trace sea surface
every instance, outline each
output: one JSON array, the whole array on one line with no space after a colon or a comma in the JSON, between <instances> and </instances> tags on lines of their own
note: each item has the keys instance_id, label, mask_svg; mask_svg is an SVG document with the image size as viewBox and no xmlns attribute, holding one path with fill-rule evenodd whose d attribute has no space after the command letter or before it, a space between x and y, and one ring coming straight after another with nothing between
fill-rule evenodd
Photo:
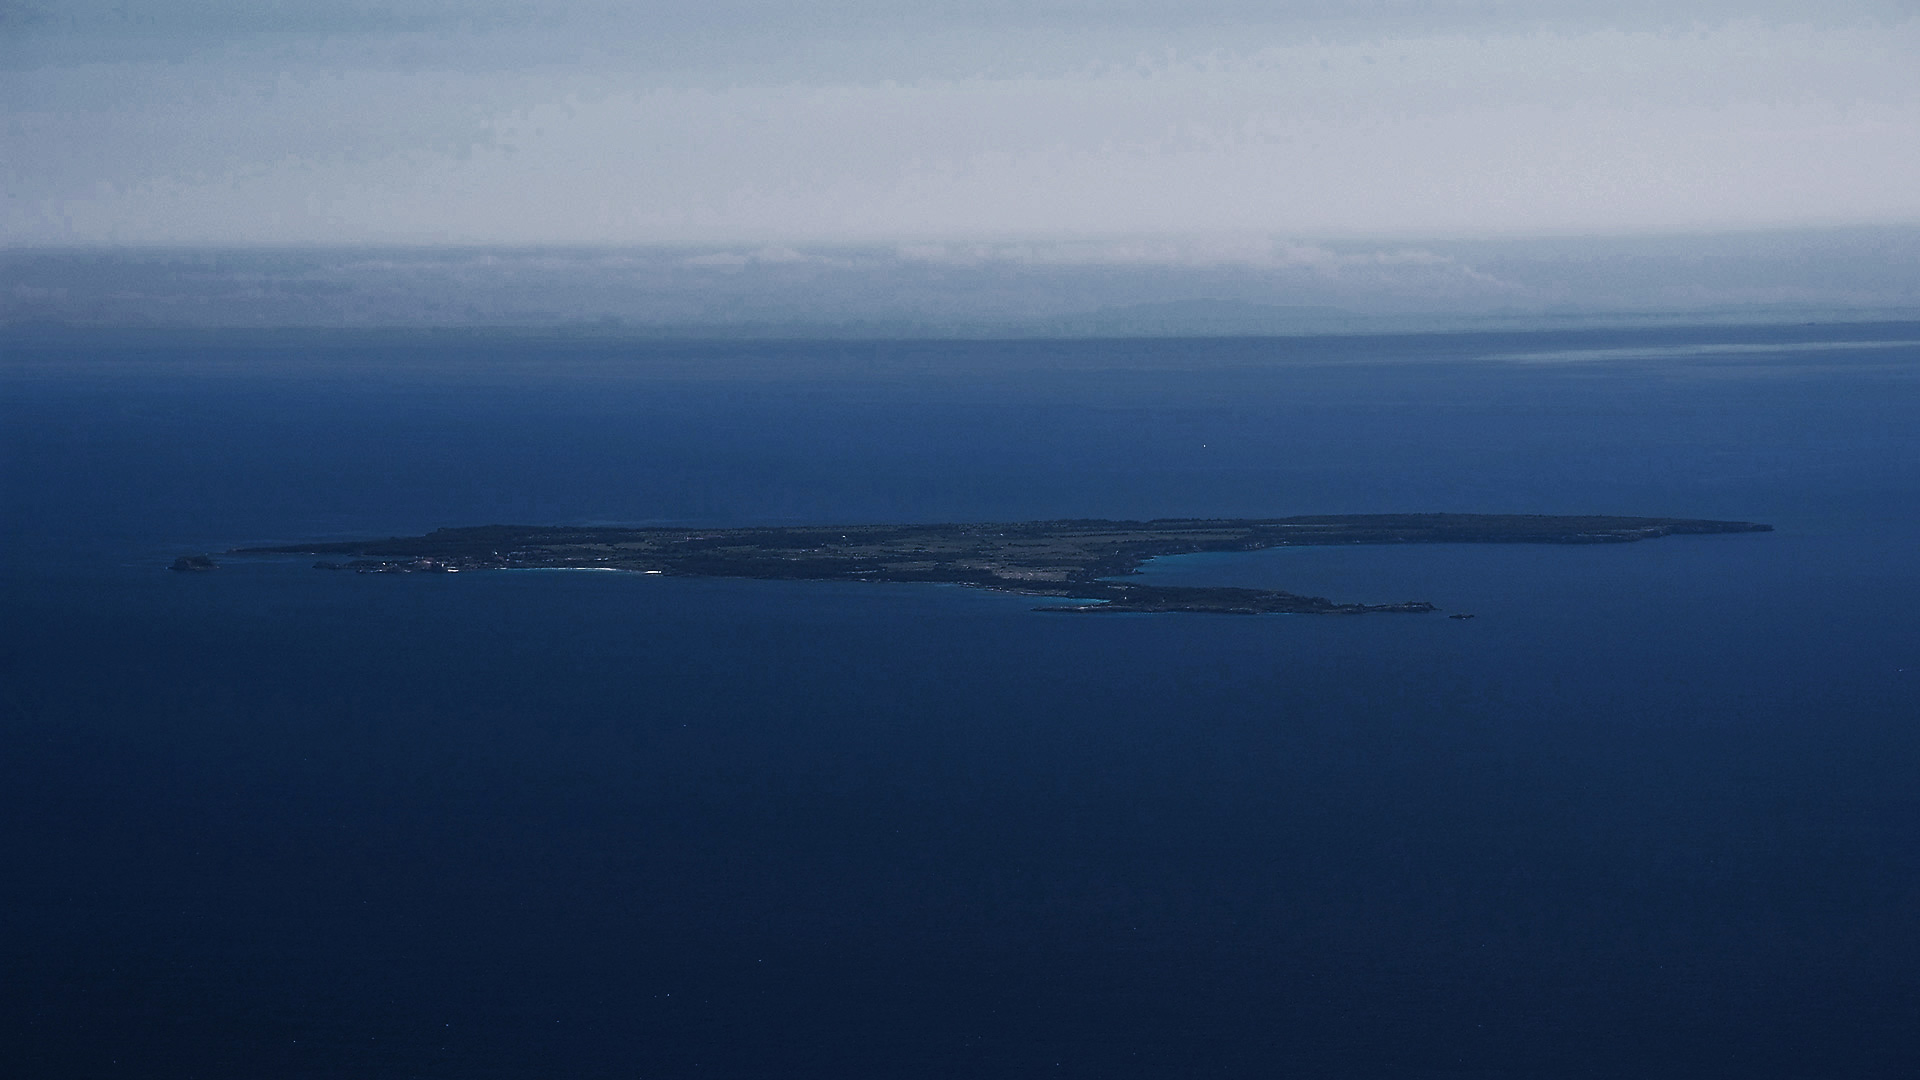
<instances>
[{"instance_id":1,"label":"sea surface","mask_svg":"<svg viewBox=\"0 0 1920 1080\"><path fill-rule=\"evenodd\" d=\"M1194 341L672 343L530 333L9 331L0 351L0 1072L16 1077L291 1078L1551 1077L1912 1078L1920 1062L1920 325L1883 324ZM1034 614L1032 600L963 588L553 573L363 576L314 572L303 559L225 559L214 574L168 573L177 554L495 522L763 524L1399 511L1640 514L1763 520L1778 531L1609 546L1344 547L1158 560L1154 580L1277 587L1350 601L1426 600L1477 618Z\"/></svg>"}]
</instances>

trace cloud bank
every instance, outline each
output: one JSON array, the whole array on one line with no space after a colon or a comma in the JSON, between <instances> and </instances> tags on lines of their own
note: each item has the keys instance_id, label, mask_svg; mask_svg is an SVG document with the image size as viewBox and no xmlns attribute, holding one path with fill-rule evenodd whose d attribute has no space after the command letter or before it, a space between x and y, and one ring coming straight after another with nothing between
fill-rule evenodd
<instances>
[{"instance_id":1,"label":"cloud bank","mask_svg":"<svg viewBox=\"0 0 1920 1080\"><path fill-rule=\"evenodd\" d=\"M776 246L523 250L458 248L0 251L0 324L248 326L585 326L674 335L985 336L1295 332L1658 318L1734 321L1920 319L1920 227L1717 236L1477 240L1381 245L1224 236L1182 241L1159 237L906 244L886 247Z\"/></svg>"},{"instance_id":2,"label":"cloud bank","mask_svg":"<svg viewBox=\"0 0 1920 1080\"><path fill-rule=\"evenodd\" d=\"M1819 24L1792 22L1767 5L1629 5L1609 15L1590 5L1433 4L1303 5L1278 18L1254 4L946 3L909 16L895 4L726 4L696 11L662 6L454 4L244 5L207 0L170 6L143 25L121 4L11 7L0 64L0 236L17 245L370 243L630 245L634 244L987 243L1125 234L1347 236L1729 229L1920 222L1920 21L1891 4L1843 7Z\"/></svg>"}]
</instances>

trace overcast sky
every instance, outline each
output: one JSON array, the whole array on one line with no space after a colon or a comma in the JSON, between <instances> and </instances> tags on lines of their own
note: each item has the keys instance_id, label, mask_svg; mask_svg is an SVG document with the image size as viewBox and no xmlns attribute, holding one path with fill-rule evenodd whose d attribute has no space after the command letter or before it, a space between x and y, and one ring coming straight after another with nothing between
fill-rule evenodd
<instances>
[{"instance_id":1,"label":"overcast sky","mask_svg":"<svg viewBox=\"0 0 1920 1080\"><path fill-rule=\"evenodd\" d=\"M1334 237L1715 230L1920 222L1920 7L1911 2L1360 2L1256 3L1239 0L919 0L520 3L503 0L0 0L0 235L6 245L347 243L566 244L893 242L1172 235Z\"/></svg>"}]
</instances>

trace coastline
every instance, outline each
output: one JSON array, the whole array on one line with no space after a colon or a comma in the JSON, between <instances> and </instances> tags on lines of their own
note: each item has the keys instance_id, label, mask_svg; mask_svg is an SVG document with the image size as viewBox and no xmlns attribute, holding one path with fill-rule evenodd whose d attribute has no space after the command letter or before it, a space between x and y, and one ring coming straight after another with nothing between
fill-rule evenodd
<instances>
[{"instance_id":1,"label":"coastline","mask_svg":"<svg viewBox=\"0 0 1920 1080\"><path fill-rule=\"evenodd\" d=\"M1630 543L1670 536L1771 531L1771 526L1752 522L1643 517L1456 514L1401 514L1244 519L1068 520L914 525L880 524L689 529L493 525L440 529L422 536L239 549L229 555L331 555L314 564L318 569L364 573L446 573L495 569L630 571L647 575L952 584L1073 602L1037 608L1054 613L1179 612L1234 614L1331 614L1428 613L1438 609L1430 602L1351 603L1271 589L1158 585L1126 581L1151 559L1182 554L1247 552L1292 546L1470 543L1583 544Z\"/></svg>"}]
</instances>

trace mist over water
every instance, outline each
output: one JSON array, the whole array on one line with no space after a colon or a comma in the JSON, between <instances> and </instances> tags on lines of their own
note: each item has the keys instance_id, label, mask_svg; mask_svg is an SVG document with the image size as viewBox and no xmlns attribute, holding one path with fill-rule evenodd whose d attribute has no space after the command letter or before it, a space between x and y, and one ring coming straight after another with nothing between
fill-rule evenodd
<instances>
[{"instance_id":1,"label":"mist over water","mask_svg":"<svg viewBox=\"0 0 1920 1080\"><path fill-rule=\"evenodd\" d=\"M0 324L21 327L227 328L558 329L603 340L730 338L840 340L1200 337L1633 327L1911 321L1920 315L1920 227L1812 228L1736 233L1633 233L1604 237L1400 235L1330 237L1268 233L1243 227L1212 233L1005 238L929 237L880 243L638 245L630 247L324 247L91 249L21 248L0 252Z\"/></svg>"},{"instance_id":2,"label":"mist over water","mask_svg":"<svg viewBox=\"0 0 1920 1080\"><path fill-rule=\"evenodd\" d=\"M1 364L0 854L7 874L0 1042L25 1075L867 1076L1909 1076L1919 1064L1920 878L1920 563L1920 326L1888 324L1298 338L992 342L686 342L362 333L15 332ZM1276 587L1355 601L1426 599L1477 619L1035 615L1031 600L958 588L577 574L333 575L294 560L225 560L215 574L168 574L174 555L277 540L398 534L483 522L772 524L1395 511L1653 514L1769 521L1777 532L1608 546L1301 549L1156 561L1152 580Z\"/></svg>"}]
</instances>

